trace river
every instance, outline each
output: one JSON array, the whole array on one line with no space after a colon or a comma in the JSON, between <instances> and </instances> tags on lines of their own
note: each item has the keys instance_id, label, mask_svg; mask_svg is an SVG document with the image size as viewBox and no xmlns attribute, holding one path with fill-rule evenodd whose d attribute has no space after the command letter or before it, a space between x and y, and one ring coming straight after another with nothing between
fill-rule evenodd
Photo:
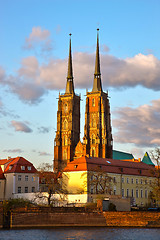
<instances>
[{"instance_id":1,"label":"river","mask_svg":"<svg viewBox=\"0 0 160 240\"><path fill-rule=\"evenodd\" d=\"M153 240L160 240L160 229L156 228L116 228L98 227L86 228L88 227L82 228L72 228L68 227L70 228L63 228L41 229L29 229L7 230L0 230L0 240L55 240L66 240L64 239L71 240Z\"/></svg>"}]
</instances>

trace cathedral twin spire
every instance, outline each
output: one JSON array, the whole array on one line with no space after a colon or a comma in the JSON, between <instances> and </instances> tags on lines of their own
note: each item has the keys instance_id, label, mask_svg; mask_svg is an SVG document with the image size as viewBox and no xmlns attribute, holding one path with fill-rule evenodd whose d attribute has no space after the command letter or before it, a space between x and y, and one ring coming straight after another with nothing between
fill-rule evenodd
<instances>
[{"instance_id":1,"label":"cathedral twin spire","mask_svg":"<svg viewBox=\"0 0 160 240\"><path fill-rule=\"evenodd\" d=\"M68 69L67 80L66 89L65 93L68 94L74 94L74 87L73 76L72 61L71 45L71 34L69 34L70 36L69 52L68 65Z\"/></svg>"},{"instance_id":2,"label":"cathedral twin spire","mask_svg":"<svg viewBox=\"0 0 160 240\"><path fill-rule=\"evenodd\" d=\"M94 80L92 92L102 91L101 77L100 68L100 64L99 47L99 29L97 29L97 41L96 54L95 67ZM73 75L72 60L71 43L71 35L73 34L68 34L70 35L69 50L68 67L67 81L66 85L66 89L65 93L68 94L74 94L74 88Z\"/></svg>"}]
</instances>

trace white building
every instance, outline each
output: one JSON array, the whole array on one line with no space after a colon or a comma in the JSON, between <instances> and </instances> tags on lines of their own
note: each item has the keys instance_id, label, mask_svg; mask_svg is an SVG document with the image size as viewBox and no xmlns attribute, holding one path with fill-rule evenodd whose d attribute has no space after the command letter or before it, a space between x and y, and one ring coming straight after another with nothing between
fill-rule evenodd
<instances>
[{"instance_id":1,"label":"white building","mask_svg":"<svg viewBox=\"0 0 160 240\"><path fill-rule=\"evenodd\" d=\"M38 173L36 169L31 162L28 161L22 157L15 157L17 158L12 158L0 160L0 166L3 172L5 179L4 199L9 199L15 197L12 195L16 194L21 193L28 193L35 192L39 191L39 178ZM3 190L1 184L0 187L0 192Z\"/></svg>"}]
</instances>

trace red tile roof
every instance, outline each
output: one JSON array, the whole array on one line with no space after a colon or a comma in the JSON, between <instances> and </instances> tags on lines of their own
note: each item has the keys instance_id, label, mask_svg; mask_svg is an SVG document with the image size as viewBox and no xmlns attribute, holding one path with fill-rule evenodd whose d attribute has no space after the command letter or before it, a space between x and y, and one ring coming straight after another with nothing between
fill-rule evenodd
<instances>
[{"instance_id":1,"label":"red tile roof","mask_svg":"<svg viewBox=\"0 0 160 240\"><path fill-rule=\"evenodd\" d=\"M5 179L5 177L3 172L0 166L0 179Z\"/></svg>"},{"instance_id":2,"label":"red tile roof","mask_svg":"<svg viewBox=\"0 0 160 240\"><path fill-rule=\"evenodd\" d=\"M130 175L149 176L153 176L153 172L155 168L152 166L150 166L142 162L136 162L119 160L109 159L100 158L96 158L94 157L90 158L83 156L83 157L76 159L73 161L67 164L66 169L65 167L64 172L75 171L91 171L97 169L97 167L100 167L102 171L105 171L109 173L123 174Z\"/></svg>"},{"instance_id":3,"label":"red tile roof","mask_svg":"<svg viewBox=\"0 0 160 240\"><path fill-rule=\"evenodd\" d=\"M17 158L12 158L8 160L6 159L7 160L3 159L5 160L0 160L0 165L4 165L5 163L9 163L8 164L5 170L4 169L4 173L36 173L37 171L35 167L34 168L33 164L26 160L25 158L21 157L15 157ZM21 167L24 166L25 168L25 170L22 170ZM28 167L31 167L31 170L28 170Z\"/></svg>"}]
</instances>

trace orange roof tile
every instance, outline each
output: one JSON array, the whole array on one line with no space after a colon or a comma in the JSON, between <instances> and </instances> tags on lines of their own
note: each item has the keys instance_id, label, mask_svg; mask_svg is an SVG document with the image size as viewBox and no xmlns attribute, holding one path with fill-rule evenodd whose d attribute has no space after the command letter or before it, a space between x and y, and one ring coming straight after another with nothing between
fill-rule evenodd
<instances>
[{"instance_id":1,"label":"orange roof tile","mask_svg":"<svg viewBox=\"0 0 160 240\"><path fill-rule=\"evenodd\" d=\"M29 161L22 157L15 157L17 158L12 158L12 161L10 158L9 162L10 161L5 170L4 173L36 173L37 171L35 167L34 167L32 163L29 162ZM22 171L21 166L24 166L25 168L25 170L23 170ZM30 170L26 167L31 167L31 170Z\"/></svg>"},{"instance_id":2,"label":"orange roof tile","mask_svg":"<svg viewBox=\"0 0 160 240\"><path fill-rule=\"evenodd\" d=\"M156 169L152 166L150 166L142 162L138 162L118 160L108 159L100 158L96 158L94 157L90 158L83 156L83 157L76 159L73 161L67 164L66 169L65 167L64 172L77 171L91 171L97 169L98 166L101 166L102 171L105 171L109 173L123 174L130 175L148 176L152 176L154 175L150 172L155 170L153 169Z\"/></svg>"},{"instance_id":3,"label":"orange roof tile","mask_svg":"<svg viewBox=\"0 0 160 240\"><path fill-rule=\"evenodd\" d=\"M3 172L0 166L0 179L5 179L5 177Z\"/></svg>"}]
</instances>

